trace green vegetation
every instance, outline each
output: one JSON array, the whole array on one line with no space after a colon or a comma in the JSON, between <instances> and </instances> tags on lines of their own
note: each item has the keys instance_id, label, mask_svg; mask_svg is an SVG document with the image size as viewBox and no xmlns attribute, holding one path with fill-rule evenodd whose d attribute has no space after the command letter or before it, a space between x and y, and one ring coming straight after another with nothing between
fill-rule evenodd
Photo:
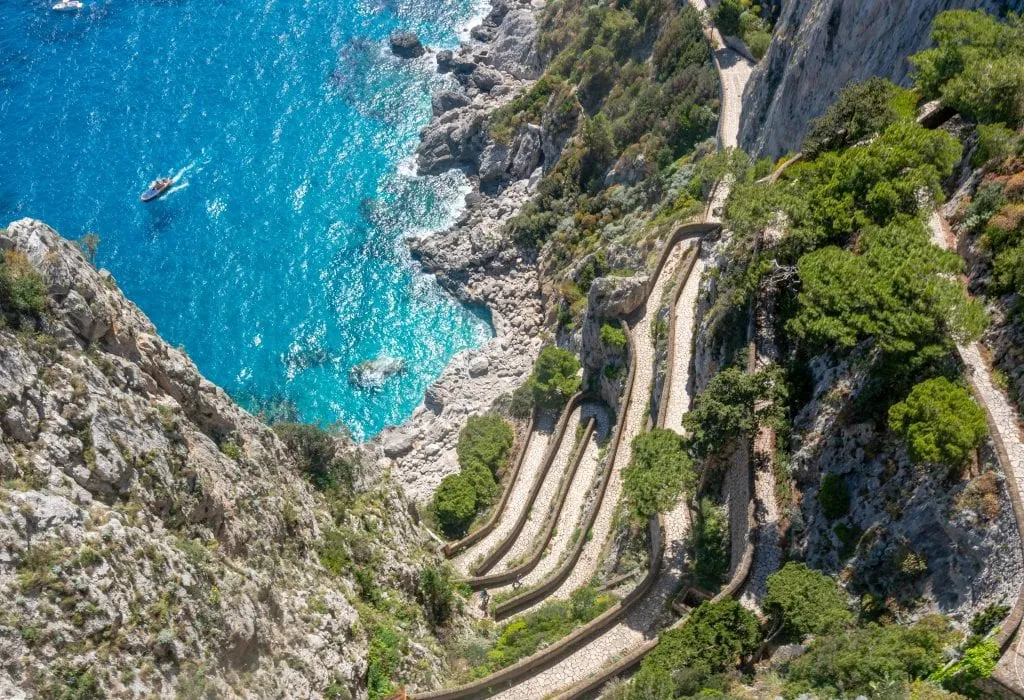
<instances>
[{"instance_id":1,"label":"green vegetation","mask_svg":"<svg viewBox=\"0 0 1024 700\"><path fill-rule=\"evenodd\" d=\"M441 481L434 495L434 507L438 521L441 525L444 533L450 537L457 537L464 533L476 515L478 507L477 496L477 486L461 472L447 476Z\"/></svg>"},{"instance_id":2,"label":"green vegetation","mask_svg":"<svg viewBox=\"0 0 1024 700\"><path fill-rule=\"evenodd\" d=\"M699 516L696 520L694 533L695 555L692 569L699 586L714 593L725 580L730 562L730 546L728 514L726 509L717 505L708 497L703 497L699 504Z\"/></svg>"},{"instance_id":3,"label":"green vegetation","mask_svg":"<svg viewBox=\"0 0 1024 700\"><path fill-rule=\"evenodd\" d=\"M499 494L498 478L507 465L509 455L514 439L514 433L510 425L497 414L488 414L481 416L471 416L461 431L456 449L461 469L459 473L447 476L442 480L434 494L433 506L437 519L446 535L456 537L463 535L478 513L490 505Z\"/></svg>"},{"instance_id":4,"label":"green vegetation","mask_svg":"<svg viewBox=\"0 0 1024 700\"><path fill-rule=\"evenodd\" d=\"M762 58L767 51L771 38L771 27L767 21L763 19L761 7L750 0L722 0L714 14L714 23L723 35L740 37L745 43L756 60Z\"/></svg>"},{"instance_id":5,"label":"green vegetation","mask_svg":"<svg viewBox=\"0 0 1024 700\"><path fill-rule=\"evenodd\" d=\"M681 627L662 633L658 644L644 659L640 669L631 685L629 700L644 700L651 698L686 697L699 694L705 688L724 690L723 684L715 678L754 652L761 640L757 619L737 602L730 599L717 603L706 602L693 611Z\"/></svg>"},{"instance_id":6,"label":"green vegetation","mask_svg":"<svg viewBox=\"0 0 1024 700\"><path fill-rule=\"evenodd\" d=\"M17 251L6 251L0 263L0 311L17 314L39 315L45 307L46 289L42 278L25 255Z\"/></svg>"},{"instance_id":7,"label":"green vegetation","mask_svg":"<svg viewBox=\"0 0 1024 700\"><path fill-rule=\"evenodd\" d=\"M1019 18L1011 14L1004 23L984 12L955 10L942 13L936 18L932 30L933 47L910 58L916 70L914 81L928 99L941 98L942 102L968 117L981 122L1001 122L1015 127L1024 120L1024 28Z\"/></svg>"},{"instance_id":8,"label":"green vegetation","mask_svg":"<svg viewBox=\"0 0 1024 700\"><path fill-rule=\"evenodd\" d=\"M618 326L608 323L604 323L601 327L600 334L601 342L606 348L615 353L624 353L628 343L626 333L624 329Z\"/></svg>"},{"instance_id":9,"label":"green vegetation","mask_svg":"<svg viewBox=\"0 0 1024 700\"><path fill-rule=\"evenodd\" d=\"M577 374L581 366L575 356L570 352L554 346L546 346L539 355L532 379L532 392L536 404L544 408L559 409L579 390L582 381Z\"/></svg>"},{"instance_id":10,"label":"green vegetation","mask_svg":"<svg viewBox=\"0 0 1024 700\"><path fill-rule=\"evenodd\" d=\"M767 592L762 605L763 610L771 617L773 625L786 639L799 641L808 635L818 636L837 632L849 626L853 620L845 599L834 579L801 563L790 561L780 570L770 575L767 580Z\"/></svg>"},{"instance_id":11,"label":"green vegetation","mask_svg":"<svg viewBox=\"0 0 1024 700\"><path fill-rule=\"evenodd\" d=\"M420 571L418 586L418 594L427 618L435 629L445 626L456 609L457 599L451 579L452 572L448 566L438 567L426 567Z\"/></svg>"},{"instance_id":12,"label":"green vegetation","mask_svg":"<svg viewBox=\"0 0 1024 700\"><path fill-rule=\"evenodd\" d=\"M893 432L905 438L910 456L915 462L938 464L959 467L964 465L988 433L984 413L966 390L942 376L916 384L906 399L892 406L889 411L889 426Z\"/></svg>"},{"instance_id":13,"label":"green vegetation","mask_svg":"<svg viewBox=\"0 0 1024 700\"><path fill-rule=\"evenodd\" d=\"M584 587L573 592L568 602L561 600L549 600L535 610L508 624L503 627L493 645L483 656L482 662L472 669L472 677L480 678L510 665L559 640L580 626L590 621L615 604L615 598L608 594L598 594L593 587Z\"/></svg>"},{"instance_id":14,"label":"green vegetation","mask_svg":"<svg viewBox=\"0 0 1024 700\"><path fill-rule=\"evenodd\" d=\"M822 116L812 122L802 150L805 157L813 157L821 153L849 147L865 139L877 137L890 126L900 121L910 121L915 118L917 98L912 91L902 88L882 78L877 77L848 86Z\"/></svg>"},{"instance_id":15,"label":"green vegetation","mask_svg":"<svg viewBox=\"0 0 1024 700\"><path fill-rule=\"evenodd\" d=\"M867 626L816 638L806 654L791 662L786 678L785 689L787 698L807 693L821 697L852 698L862 694L871 697L897 694L908 682L926 678L945 661L944 650L954 637L947 622L938 617L930 617L911 625Z\"/></svg>"},{"instance_id":16,"label":"green vegetation","mask_svg":"<svg viewBox=\"0 0 1024 700\"><path fill-rule=\"evenodd\" d=\"M830 521L841 518L848 514L850 506L850 497L843 476L836 474L825 474L821 477L818 495L818 501L826 518Z\"/></svg>"},{"instance_id":17,"label":"green vegetation","mask_svg":"<svg viewBox=\"0 0 1024 700\"><path fill-rule=\"evenodd\" d=\"M687 455L683 439L673 430L655 428L649 432L637 436L633 443L633 460L623 471L623 485L625 496L634 517L644 519L657 512L666 512L676 504L683 490L692 490L696 484L696 477L691 458Z\"/></svg>"},{"instance_id":18,"label":"green vegetation","mask_svg":"<svg viewBox=\"0 0 1024 700\"><path fill-rule=\"evenodd\" d=\"M456 448L459 464L464 470L474 466L483 467L495 475L505 468L514 439L512 427L497 414L486 414L481 416L470 416L461 431Z\"/></svg>"},{"instance_id":19,"label":"green vegetation","mask_svg":"<svg viewBox=\"0 0 1024 700\"><path fill-rule=\"evenodd\" d=\"M698 456L705 457L719 454L735 438L743 434L749 434L760 421L776 420L779 416L780 404L787 392L776 369L766 369L753 373L746 373L736 367L730 367L720 372L713 377L704 391L695 398L692 410L684 416L684 425L689 434L688 442ZM766 400L760 408L756 407L758 400Z\"/></svg>"},{"instance_id":20,"label":"green vegetation","mask_svg":"<svg viewBox=\"0 0 1024 700\"><path fill-rule=\"evenodd\" d=\"M318 490L340 496L350 493L354 483L356 466L353 462L337 455L334 437L328 432L314 425L294 423L277 423L272 426L274 431L296 457L301 472Z\"/></svg>"},{"instance_id":21,"label":"green vegetation","mask_svg":"<svg viewBox=\"0 0 1024 700\"><path fill-rule=\"evenodd\" d=\"M817 347L829 345L848 349L869 338L874 339L883 352L920 359L942 353L947 336L963 343L976 339L984 328L984 312L979 303L968 300L954 275L963 269L963 260L953 252L942 250L930 242L925 225L918 219L901 218L883 227L868 226L858 239L856 252L831 246L806 254L798 264L802 287L798 299L799 309L786 327L795 337Z\"/></svg>"}]
</instances>

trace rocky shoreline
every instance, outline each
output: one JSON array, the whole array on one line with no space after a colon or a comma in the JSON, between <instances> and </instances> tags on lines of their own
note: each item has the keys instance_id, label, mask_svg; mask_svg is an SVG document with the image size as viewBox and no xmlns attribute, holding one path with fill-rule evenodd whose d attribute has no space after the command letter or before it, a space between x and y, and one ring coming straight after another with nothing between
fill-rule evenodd
<instances>
[{"instance_id":1,"label":"rocky shoreline","mask_svg":"<svg viewBox=\"0 0 1024 700\"><path fill-rule=\"evenodd\" d=\"M443 477L459 470L454 445L467 416L488 410L499 398L513 391L528 377L541 346L545 304L534 252L520 249L505 232L505 224L531 196L546 162L554 162L551 151L557 148L539 127L526 127L507 145L492 142L488 132L488 115L526 89L541 74L541 60L536 50L537 13L544 3L492 0L490 13L471 32L472 39L455 50L436 53L438 72L450 73L458 87L433 95L433 119L423 131L416 155L418 171L426 175L459 168L470 177L474 189L466 198L466 209L454 227L424 239L408 239L411 251L422 267L461 302L489 309L495 334L484 346L457 354L426 392L424 401L404 424L388 428L370 442L393 464L393 475L413 500L426 501Z\"/></svg>"}]
</instances>

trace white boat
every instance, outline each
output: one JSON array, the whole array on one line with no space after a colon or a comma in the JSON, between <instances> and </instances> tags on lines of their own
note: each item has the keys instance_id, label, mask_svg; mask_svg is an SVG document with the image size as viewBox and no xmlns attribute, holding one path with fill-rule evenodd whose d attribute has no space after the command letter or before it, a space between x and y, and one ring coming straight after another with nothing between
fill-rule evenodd
<instances>
[{"instance_id":1,"label":"white boat","mask_svg":"<svg viewBox=\"0 0 1024 700\"><path fill-rule=\"evenodd\" d=\"M83 3L79 0L61 0L51 7L53 11L70 11L79 10L84 7Z\"/></svg>"}]
</instances>

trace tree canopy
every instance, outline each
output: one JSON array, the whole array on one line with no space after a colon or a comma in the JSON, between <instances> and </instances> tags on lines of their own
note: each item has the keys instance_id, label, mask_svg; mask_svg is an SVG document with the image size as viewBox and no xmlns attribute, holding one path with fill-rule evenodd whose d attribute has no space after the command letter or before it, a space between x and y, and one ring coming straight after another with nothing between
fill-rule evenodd
<instances>
[{"instance_id":1,"label":"tree canopy","mask_svg":"<svg viewBox=\"0 0 1024 700\"><path fill-rule=\"evenodd\" d=\"M753 430L758 421L772 417L777 413L780 401L785 397L785 388L776 369L765 369L751 374L735 367L730 367L720 372L713 377L704 391L696 396L692 410L683 417L684 425L689 434L688 441L698 456L705 457L719 453L733 438ZM754 407L757 399L769 399L759 410Z\"/></svg>"},{"instance_id":2,"label":"tree canopy","mask_svg":"<svg viewBox=\"0 0 1024 700\"><path fill-rule=\"evenodd\" d=\"M657 646L644 657L640 670L634 680L630 698L645 698L684 697L699 693L713 676L734 666L755 651L761 639L757 618L734 600L727 599L717 603L705 602L693 611L682 626L662 633Z\"/></svg>"},{"instance_id":3,"label":"tree canopy","mask_svg":"<svg viewBox=\"0 0 1024 700\"><path fill-rule=\"evenodd\" d=\"M510 425L498 415L492 414L470 416L459 434L456 450L460 466L465 469L475 465L485 467L494 475L505 466L515 436Z\"/></svg>"},{"instance_id":4,"label":"tree canopy","mask_svg":"<svg viewBox=\"0 0 1024 700\"><path fill-rule=\"evenodd\" d=\"M439 522L447 535L452 536L458 536L463 533L475 516L477 507L477 491L471 480L462 472L444 477L435 492L434 501L435 512Z\"/></svg>"},{"instance_id":5,"label":"tree canopy","mask_svg":"<svg viewBox=\"0 0 1024 700\"><path fill-rule=\"evenodd\" d=\"M966 390L941 376L918 383L905 400L895 404L889 409L889 425L891 430L905 438L910 456L916 462L942 464L955 467L963 465L988 433L984 413Z\"/></svg>"},{"instance_id":6,"label":"tree canopy","mask_svg":"<svg viewBox=\"0 0 1024 700\"><path fill-rule=\"evenodd\" d=\"M801 284L797 311L786 328L797 337L819 346L828 345L850 348L872 337L883 351L907 355L944 341L947 333L960 343L976 339L984 328L984 312L979 303L969 300L954 275L962 270L963 262L959 256L932 244L920 219L902 217L884 227L871 226L861 234L854 251L831 246L807 254L798 262Z\"/></svg>"},{"instance_id":7,"label":"tree canopy","mask_svg":"<svg viewBox=\"0 0 1024 700\"><path fill-rule=\"evenodd\" d=\"M559 408L565 404L570 397L578 391L582 381L577 375L580 365L575 356L570 352L554 346L546 346L541 352L537 360L532 383L535 400L540 406L548 408Z\"/></svg>"},{"instance_id":8,"label":"tree canopy","mask_svg":"<svg viewBox=\"0 0 1024 700\"><path fill-rule=\"evenodd\" d=\"M910 61L916 69L915 82L928 98L941 98L942 102L968 117L981 122L1000 122L1013 126L1019 125L1024 119L1024 26L1018 16L1012 15L1004 22L983 11L952 10L940 14L933 23L932 36L934 46L911 57Z\"/></svg>"},{"instance_id":9,"label":"tree canopy","mask_svg":"<svg viewBox=\"0 0 1024 700\"><path fill-rule=\"evenodd\" d=\"M883 78L874 77L865 81L848 86L822 116L812 121L809 133L805 138L802 151L805 156L814 156L822 152L851 146L866 138L876 136L900 120L914 120L917 98L912 91L902 88Z\"/></svg>"},{"instance_id":10,"label":"tree canopy","mask_svg":"<svg viewBox=\"0 0 1024 700\"><path fill-rule=\"evenodd\" d=\"M649 432L637 436L633 442L633 460L623 472L623 487L632 513L639 518L645 518L657 512L665 512L675 505L683 489L693 489L696 480L692 461L686 452L683 440L675 431L655 428Z\"/></svg>"},{"instance_id":11,"label":"tree canopy","mask_svg":"<svg viewBox=\"0 0 1024 700\"><path fill-rule=\"evenodd\" d=\"M837 631L852 623L853 617L848 608L847 603L835 580L819 571L808 568L805 564L791 561L778 571L770 575L767 580L767 592L761 606L788 638L798 641L809 635L820 635Z\"/></svg>"}]
</instances>

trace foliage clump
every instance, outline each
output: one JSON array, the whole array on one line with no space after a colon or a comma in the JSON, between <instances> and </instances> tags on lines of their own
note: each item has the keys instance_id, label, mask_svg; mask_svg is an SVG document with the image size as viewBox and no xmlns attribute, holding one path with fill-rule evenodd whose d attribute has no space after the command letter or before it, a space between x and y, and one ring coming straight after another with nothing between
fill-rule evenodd
<instances>
[{"instance_id":1,"label":"foliage clump","mask_svg":"<svg viewBox=\"0 0 1024 700\"><path fill-rule=\"evenodd\" d=\"M724 581L729 569L730 555L729 523L726 508L716 505L708 496L700 499L698 516L694 525L695 556L692 568L698 585L709 591L715 591Z\"/></svg>"},{"instance_id":2,"label":"foliage clump","mask_svg":"<svg viewBox=\"0 0 1024 700\"><path fill-rule=\"evenodd\" d=\"M902 88L883 78L874 77L865 81L848 86L822 116L812 121L809 132L804 141L802 152L805 157L813 157L821 153L851 146L865 139L875 137L897 122L914 119L917 98L912 91Z\"/></svg>"},{"instance_id":3,"label":"foliage clump","mask_svg":"<svg viewBox=\"0 0 1024 700\"><path fill-rule=\"evenodd\" d=\"M767 580L767 591L762 606L764 610L771 618L776 629L786 638L799 641L808 635L820 635L838 632L851 624L853 620L846 601L835 580L819 571L808 568L805 564L791 561L778 571L770 575Z\"/></svg>"},{"instance_id":4,"label":"foliage clump","mask_svg":"<svg viewBox=\"0 0 1024 700\"><path fill-rule=\"evenodd\" d=\"M938 464L959 467L965 464L987 434L987 427L984 413L966 390L942 376L916 384L906 399L893 405L889 411L889 425L891 430L905 438L910 456L915 462Z\"/></svg>"},{"instance_id":5,"label":"foliage clump","mask_svg":"<svg viewBox=\"0 0 1024 700\"><path fill-rule=\"evenodd\" d=\"M559 409L579 390L582 381L578 374L581 365L573 353L554 346L546 346L539 355L532 378L532 392L536 404L544 408Z\"/></svg>"},{"instance_id":6,"label":"foliage clump","mask_svg":"<svg viewBox=\"0 0 1024 700\"><path fill-rule=\"evenodd\" d=\"M693 409L684 416L684 425L689 434L688 442L698 456L705 457L719 454L734 438L751 432L760 421L774 420L779 416L780 402L784 399L786 392L778 371L771 368L748 374L738 367L730 367L716 374L705 389L695 398Z\"/></svg>"},{"instance_id":7,"label":"foliage clump","mask_svg":"<svg viewBox=\"0 0 1024 700\"><path fill-rule=\"evenodd\" d=\"M682 438L673 430L657 428L637 436L633 442L633 460L623 471L623 489L632 514L640 520L659 512L666 512L675 505L684 489L689 490L695 486L696 480L692 459L688 455Z\"/></svg>"},{"instance_id":8,"label":"foliage clump","mask_svg":"<svg viewBox=\"0 0 1024 700\"><path fill-rule=\"evenodd\" d=\"M715 676L734 666L757 649L761 636L757 618L736 601L729 599L716 603L705 602L693 611L682 626L662 633L657 646L645 656L640 669L631 685L630 700L643 700L650 698L689 697L714 684Z\"/></svg>"},{"instance_id":9,"label":"foliage clump","mask_svg":"<svg viewBox=\"0 0 1024 700\"><path fill-rule=\"evenodd\" d=\"M17 314L39 315L45 307L46 295L46 288L42 278L25 255L17 251L6 251L0 261L0 310Z\"/></svg>"}]
</instances>

